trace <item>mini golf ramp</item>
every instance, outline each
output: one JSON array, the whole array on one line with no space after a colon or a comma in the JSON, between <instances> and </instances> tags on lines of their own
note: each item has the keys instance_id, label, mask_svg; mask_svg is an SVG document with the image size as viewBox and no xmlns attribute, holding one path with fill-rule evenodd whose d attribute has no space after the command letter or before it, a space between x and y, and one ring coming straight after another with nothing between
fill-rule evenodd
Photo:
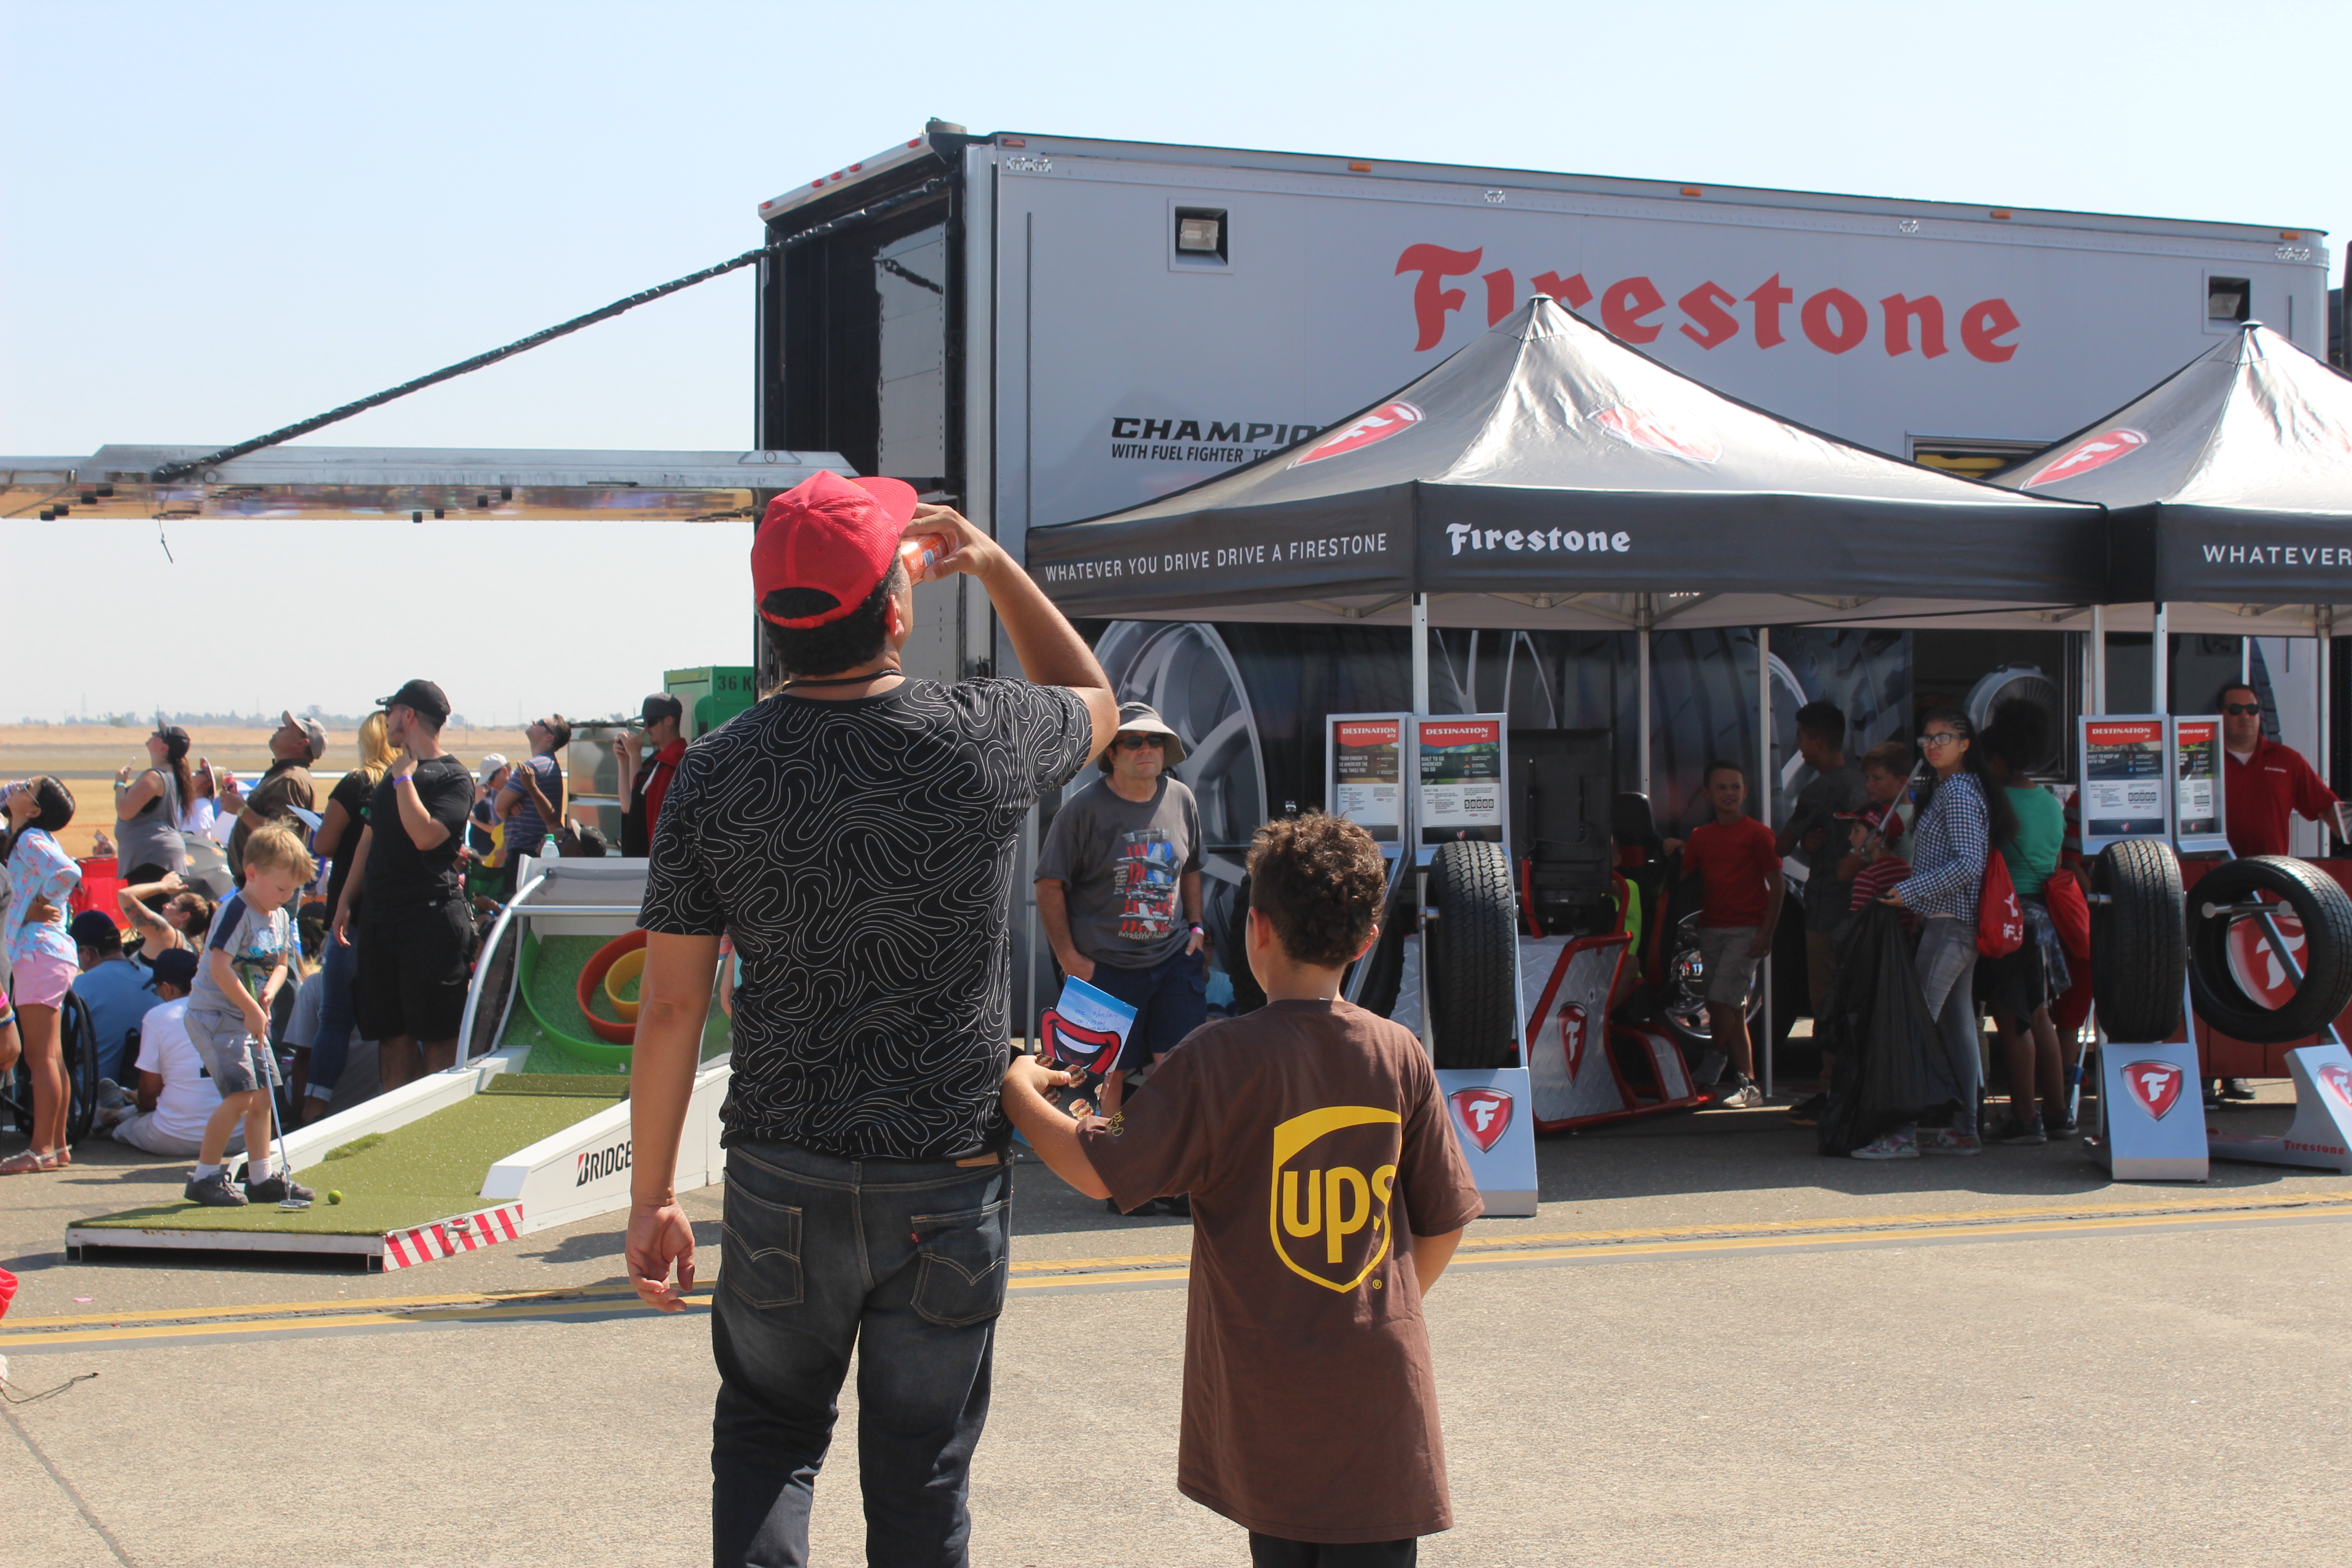
<instances>
[{"instance_id":1,"label":"mini golf ramp","mask_svg":"<svg viewBox=\"0 0 2352 1568\"><path fill-rule=\"evenodd\" d=\"M289 1134L288 1162L320 1198L307 1211L258 1205L226 1210L173 1201L83 1219L67 1227L68 1254L78 1258L194 1251L341 1256L367 1268L403 1268L626 1206L629 1197L632 1146L626 1095L629 1047L603 1040L582 1015L576 982L583 964L604 945L634 928L646 863L641 860L523 862L520 893L484 943L460 1036L476 1048L469 1059ZM723 1166L719 1114L726 1091L730 1034L714 1005L681 1143L676 1184L681 1191L718 1181ZM588 1004L600 1020L617 1021L601 991Z\"/></svg>"}]
</instances>

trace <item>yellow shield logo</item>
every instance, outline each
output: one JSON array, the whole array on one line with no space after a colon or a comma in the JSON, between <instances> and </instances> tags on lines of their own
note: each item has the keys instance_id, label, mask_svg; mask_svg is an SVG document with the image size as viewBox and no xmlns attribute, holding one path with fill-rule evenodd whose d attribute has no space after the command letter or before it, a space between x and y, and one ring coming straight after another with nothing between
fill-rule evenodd
<instances>
[{"instance_id":1,"label":"yellow shield logo","mask_svg":"<svg viewBox=\"0 0 2352 1568\"><path fill-rule=\"evenodd\" d=\"M1390 1201L1401 1142L1401 1118L1395 1111L1360 1106L1334 1106L1308 1112L1279 1124L1274 1131L1269 1199L1269 1230L1276 1252L1294 1273L1335 1291L1352 1291L1386 1256L1391 1247Z\"/></svg>"}]
</instances>

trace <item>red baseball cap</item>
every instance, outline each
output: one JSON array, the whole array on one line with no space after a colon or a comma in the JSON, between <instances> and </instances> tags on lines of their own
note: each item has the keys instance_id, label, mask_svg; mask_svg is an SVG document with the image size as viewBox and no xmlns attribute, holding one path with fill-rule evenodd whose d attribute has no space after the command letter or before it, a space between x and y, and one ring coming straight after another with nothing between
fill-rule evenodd
<instances>
[{"instance_id":1,"label":"red baseball cap","mask_svg":"<svg viewBox=\"0 0 2352 1568\"><path fill-rule=\"evenodd\" d=\"M919 504L917 490L902 480L886 478L846 478L823 469L771 501L755 536L751 557L757 605L763 618L782 626L804 629L828 624L851 613L871 595L887 573L907 524ZM835 599L835 606L812 615L788 617L766 610L768 595L782 589L817 590Z\"/></svg>"}]
</instances>

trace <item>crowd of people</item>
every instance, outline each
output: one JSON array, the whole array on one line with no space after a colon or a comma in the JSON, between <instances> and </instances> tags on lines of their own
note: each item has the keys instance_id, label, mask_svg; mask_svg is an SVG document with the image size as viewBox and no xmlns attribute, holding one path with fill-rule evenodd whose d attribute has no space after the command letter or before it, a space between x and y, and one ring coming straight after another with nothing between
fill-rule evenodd
<instances>
[{"instance_id":1,"label":"crowd of people","mask_svg":"<svg viewBox=\"0 0 2352 1568\"><path fill-rule=\"evenodd\" d=\"M121 769L96 847L119 868L114 907L68 913L83 870L57 837L86 808L64 780L46 775L6 786L0 915L8 970L0 991L0 1073L24 1061L33 1105L30 1147L0 1163L0 1175L69 1166L64 1022L68 994L78 1000L95 1040L96 1131L151 1154L194 1161L187 1197L215 1206L308 1193L273 1167L255 1128L299 1126L452 1063L478 936L510 895L524 856L608 854L597 829L566 816L571 800L560 759L572 726L556 713L529 726L531 752L519 767L492 752L472 769L438 744L450 704L435 682L410 680L357 726L357 762L321 795L316 769L331 744L322 723L287 712L268 740L269 766L250 781L193 754L186 730L160 723L145 742L148 767ZM625 839L648 842L685 747L678 699L662 692L644 701L645 736L624 741ZM245 1152L241 1180L231 1182L223 1158Z\"/></svg>"}]
</instances>

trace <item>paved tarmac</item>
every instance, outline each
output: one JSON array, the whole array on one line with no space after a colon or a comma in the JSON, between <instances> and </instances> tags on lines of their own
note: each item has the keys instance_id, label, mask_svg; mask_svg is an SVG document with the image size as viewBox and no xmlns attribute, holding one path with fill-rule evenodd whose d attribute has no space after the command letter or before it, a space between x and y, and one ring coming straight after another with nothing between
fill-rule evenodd
<instances>
[{"instance_id":1,"label":"paved tarmac","mask_svg":"<svg viewBox=\"0 0 2352 1568\"><path fill-rule=\"evenodd\" d=\"M2205 1186L2112 1184L2070 1144L1874 1166L1825 1159L1770 1110L1683 1115L1542 1143L1544 1208L1536 1219L1485 1222L1429 1301L1458 1526L1423 1544L1429 1564L1773 1563L2346 1562L2352 1554L2334 1439L2352 1410L2352 1353L2340 1305L2352 1275L2352 1180L2324 1173L2221 1165ZM96 1373L40 1402L0 1408L0 1560L12 1564L687 1564L707 1560L708 1314L657 1318L621 1294L617 1215L389 1276L241 1262L66 1263L64 1220L142 1201L182 1173L87 1143L73 1171L6 1183L0 1256L24 1284L0 1334L14 1400ZM995 1406L973 1473L977 1564L1242 1563L1240 1532L1173 1490L1187 1226L1107 1215L1034 1165L1022 1168L1013 1290L1001 1329ZM840 1442L819 1491L815 1561L861 1561L854 1442ZM2230 1131L2283 1131L2284 1085L2266 1085L2266 1105L2219 1113ZM716 1190L688 1205L717 1263Z\"/></svg>"}]
</instances>

